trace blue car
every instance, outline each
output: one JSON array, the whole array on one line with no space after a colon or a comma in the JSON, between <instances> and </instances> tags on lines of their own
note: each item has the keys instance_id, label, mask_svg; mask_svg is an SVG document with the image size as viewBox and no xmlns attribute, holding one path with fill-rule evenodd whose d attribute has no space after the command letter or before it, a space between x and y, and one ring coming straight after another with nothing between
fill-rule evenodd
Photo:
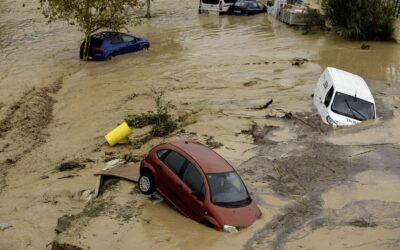
<instances>
[{"instance_id":1,"label":"blue car","mask_svg":"<svg viewBox=\"0 0 400 250\"><path fill-rule=\"evenodd\" d=\"M89 55L88 58L90 60L106 60L110 59L114 56L134 52L145 49L149 49L150 45L149 41L145 39L140 38L130 35L118 32L102 32L91 36L90 41ZM83 59L83 55L84 51L85 41L81 44L80 51L80 58Z\"/></svg>"},{"instance_id":2,"label":"blue car","mask_svg":"<svg viewBox=\"0 0 400 250\"><path fill-rule=\"evenodd\" d=\"M238 0L231 6L228 12L229 14L238 15L252 15L260 13L267 12L267 7L262 3L256 0Z\"/></svg>"}]
</instances>

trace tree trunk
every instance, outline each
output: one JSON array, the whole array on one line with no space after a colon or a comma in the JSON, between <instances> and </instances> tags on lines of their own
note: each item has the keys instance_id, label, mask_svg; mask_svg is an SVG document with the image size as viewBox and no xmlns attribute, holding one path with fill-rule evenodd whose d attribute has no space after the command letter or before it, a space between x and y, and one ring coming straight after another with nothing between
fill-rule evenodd
<instances>
[{"instance_id":1,"label":"tree trunk","mask_svg":"<svg viewBox=\"0 0 400 250\"><path fill-rule=\"evenodd\" d=\"M83 60L86 61L88 60L90 48L90 34L86 34L85 39L83 54Z\"/></svg>"},{"instance_id":2,"label":"tree trunk","mask_svg":"<svg viewBox=\"0 0 400 250\"><path fill-rule=\"evenodd\" d=\"M147 18L151 18L151 0L147 0L147 11L146 16Z\"/></svg>"}]
</instances>

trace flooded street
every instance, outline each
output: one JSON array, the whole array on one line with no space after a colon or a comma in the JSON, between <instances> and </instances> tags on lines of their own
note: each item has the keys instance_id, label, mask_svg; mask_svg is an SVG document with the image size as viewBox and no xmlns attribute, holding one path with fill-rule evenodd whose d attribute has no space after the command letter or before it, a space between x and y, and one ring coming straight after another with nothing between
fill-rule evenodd
<instances>
[{"instance_id":1,"label":"flooded street","mask_svg":"<svg viewBox=\"0 0 400 250\"><path fill-rule=\"evenodd\" d=\"M197 13L198 0L157 0L152 4L154 17L129 28L129 33L148 39L151 44L150 50L116 57L106 62L80 62L78 54L82 36L76 28L59 23L47 25L35 0L1 0L0 8L0 223L11 223L13 228L0 232L0 249L50 249L52 240L92 249L307 249L397 249L400 244L400 199L398 194L400 174L400 44L369 42L371 50L360 50L361 43L345 41L330 32L302 36L302 31L293 29L265 14L249 17L220 16ZM212 141L220 143L216 150L238 170L264 215L252 226L235 234L222 233L187 219L165 202L157 203L146 199L131 182L119 181L94 202L87 203L79 198L81 190L94 189L98 178L92 175L101 170L110 155L117 157L129 154L140 160L154 145L183 137L205 143ZM311 98L316 82L326 66L336 67L358 74L366 79L376 101L378 119L349 128L332 128L321 124ZM129 114L138 114L154 109L154 92L164 92L164 98L173 105L171 111L179 120L179 129L167 138L152 138L138 148L128 144L109 148L103 137ZM73 172L72 177L56 170L56 166L70 160L85 162L85 168ZM58 235L54 231L58 218L66 214L79 215L68 230ZM149 130L134 129L131 142L141 142ZM310 60L301 66L292 66L290 60L296 57ZM266 104L271 98L273 102L269 108L262 110L251 109Z\"/></svg>"}]
</instances>

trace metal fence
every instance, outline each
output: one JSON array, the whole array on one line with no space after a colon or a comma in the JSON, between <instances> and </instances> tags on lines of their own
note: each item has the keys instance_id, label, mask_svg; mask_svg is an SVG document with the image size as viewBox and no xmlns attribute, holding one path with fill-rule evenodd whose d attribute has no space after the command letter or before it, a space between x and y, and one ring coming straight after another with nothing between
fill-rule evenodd
<instances>
[{"instance_id":1,"label":"metal fence","mask_svg":"<svg viewBox=\"0 0 400 250\"><path fill-rule=\"evenodd\" d=\"M400 16L400 0L394 0L395 11L395 15L398 19Z\"/></svg>"}]
</instances>

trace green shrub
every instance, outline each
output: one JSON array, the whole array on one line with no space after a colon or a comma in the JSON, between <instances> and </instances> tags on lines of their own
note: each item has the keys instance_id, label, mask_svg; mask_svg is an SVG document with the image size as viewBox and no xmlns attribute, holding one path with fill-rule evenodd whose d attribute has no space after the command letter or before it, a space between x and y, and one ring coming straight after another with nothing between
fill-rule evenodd
<instances>
[{"instance_id":1,"label":"green shrub","mask_svg":"<svg viewBox=\"0 0 400 250\"><path fill-rule=\"evenodd\" d=\"M303 34L309 34L313 33L313 28L317 28L320 29L325 26L325 21L324 17L318 10L307 7L307 11L306 12L303 16L303 21L304 19L305 24L303 27Z\"/></svg>"},{"instance_id":2,"label":"green shrub","mask_svg":"<svg viewBox=\"0 0 400 250\"><path fill-rule=\"evenodd\" d=\"M152 136L160 137L165 136L171 133L177 129L177 123L169 113L168 108L170 103L164 103L162 100L163 93L155 96L156 108L156 112L150 111L146 113L142 113L139 115L128 115L125 119L129 127L140 128L150 125L154 125L151 131Z\"/></svg>"},{"instance_id":3,"label":"green shrub","mask_svg":"<svg viewBox=\"0 0 400 250\"><path fill-rule=\"evenodd\" d=\"M394 10L393 1L383 0L322 0L322 9L324 10L326 17L331 23L335 30L342 36L349 39L360 40L390 40L394 29L393 25L394 19Z\"/></svg>"}]
</instances>

